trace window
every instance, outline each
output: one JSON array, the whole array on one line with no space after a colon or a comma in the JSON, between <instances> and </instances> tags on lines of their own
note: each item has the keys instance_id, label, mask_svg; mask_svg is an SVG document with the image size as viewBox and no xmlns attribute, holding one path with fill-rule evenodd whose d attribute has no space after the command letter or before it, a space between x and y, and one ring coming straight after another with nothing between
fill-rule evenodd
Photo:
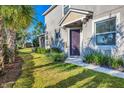
<instances>
[{"instance_id":1,"label":"window","mask_svg":"<svg viewBox=\"0 0 124 93\"><path fill-rule=\"evenodd\" d=\"M108 33L106 34L102 34L96 35L96 44L99 45L115 45L116 41L115 43L116 39L115 38L115 33Z\"/></svg>"},{"instance_id":2,"label":"window","mask_svg":"<svg viewBox=\"0 0 124 93\"><path fill-rule=\"evenodd\" d=\"M58 39L60 38L60 31L58 32L55 31L55 38Z\"/></svg>"},{"instance_id":3,"label":"window","mask_svg":"<svg viewBox=\"0 0 124 93\"><path fill-rule=\"evenodd\" d=\"M116 17L113 17L108 19L100 21L99 21L95 23L96 25L96 44L99 45L115 45L116 43L116 32L115 34L116 28Z\"/></svg>"},{"instance_id":4,"label":"window","mask_svg":"<svg viewBox=\"0 0 124 93\"><path fill-rule=\"evenodd\" d=\"M69 10L69 5L64 5L63 8L64 16Z\"/></svg>"}]
</instances>

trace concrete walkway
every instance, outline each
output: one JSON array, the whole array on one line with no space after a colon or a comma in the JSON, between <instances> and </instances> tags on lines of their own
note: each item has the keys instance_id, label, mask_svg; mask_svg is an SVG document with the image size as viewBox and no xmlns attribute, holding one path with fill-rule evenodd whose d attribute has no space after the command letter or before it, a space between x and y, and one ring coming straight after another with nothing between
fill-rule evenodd
<instances>
[{"instance_id":1,"label":"concrete walkway","mask_svg":"<svg viewBox=\"0 0 124 93\"><path fill-rule=\"evenodd\" d=\"M124 72L122 72L115 70L111 69L98 66L90 64L89 64L82 62L82 59L80 58L67 58L65 62L66 63L71 63L76 65L81 66L85 68L89 69L100 72L108 74L116 77L123 78L124 78Z\"/></svg>"}]
</instances>

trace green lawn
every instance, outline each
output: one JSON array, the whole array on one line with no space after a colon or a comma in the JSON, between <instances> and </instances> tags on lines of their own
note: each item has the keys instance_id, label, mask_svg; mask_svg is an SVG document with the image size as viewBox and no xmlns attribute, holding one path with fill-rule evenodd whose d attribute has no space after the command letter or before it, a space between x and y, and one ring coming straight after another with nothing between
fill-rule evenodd
<instances>
[{"instance_id":1,"label":"green lawn","mask_svg":"<svg viewBox=\"0 0 124 93\"><path fill-rule=\"evenodd\" d=\"M24 88L28 87L27 88L33 87L34 88L46 88L50 87L55 88L59 88L65 87L63 88L69 87L73 87L77 88L84 87L94 88L99 87L124 87L124 79L113 77L112 76L97 72L91 70L85 69L82 67L77 66L75 65L58 62L59 63L52 62L50 58L48 58L44 55L41 54L31 53L31 49L22 49L19 54L23 59L24 60L22 68L22 73L21 75L16 82L14 86L15 87L20 88L24 87Z\"/></svg>"}]
</instances>

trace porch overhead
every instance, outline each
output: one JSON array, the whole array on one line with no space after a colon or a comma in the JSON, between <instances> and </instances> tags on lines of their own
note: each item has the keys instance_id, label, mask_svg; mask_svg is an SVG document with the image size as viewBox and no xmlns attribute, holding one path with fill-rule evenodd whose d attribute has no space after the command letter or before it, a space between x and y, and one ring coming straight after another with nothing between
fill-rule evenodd
<instances>
[{"instance_id":1,"label":"porch overhead","mask_svg":"<svg viewBox=\"0 0 124 93\"><path fill-rule=\"evenodd\" d=\"M83 23L85 19L91 17L92 16L92 12L84 10L80 10L71 8L70 9L67 13L61 20L59 25L62 27L74 27L74 26L78 27L82 25L82 21Z\"/></svg>"}]
</instances>

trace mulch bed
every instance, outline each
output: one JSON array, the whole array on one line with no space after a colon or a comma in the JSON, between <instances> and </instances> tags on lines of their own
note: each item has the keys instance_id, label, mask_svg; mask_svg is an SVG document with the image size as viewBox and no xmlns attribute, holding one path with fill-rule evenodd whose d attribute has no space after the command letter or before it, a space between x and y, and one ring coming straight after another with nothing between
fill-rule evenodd
<instances>
[{"instance_id":1,"label":"mulch bed","mask_svg":"<svg viewBox=\"0 0 124 93\"><path fill-rule=\"evenodd\" d=\"M14 83L17 79L21 73L21 69L23 60L19 57L16 57L15 62L10 64L5 64L4 75L0 76L0 87L12 87Z\"/></svg>"}]
</instances>

